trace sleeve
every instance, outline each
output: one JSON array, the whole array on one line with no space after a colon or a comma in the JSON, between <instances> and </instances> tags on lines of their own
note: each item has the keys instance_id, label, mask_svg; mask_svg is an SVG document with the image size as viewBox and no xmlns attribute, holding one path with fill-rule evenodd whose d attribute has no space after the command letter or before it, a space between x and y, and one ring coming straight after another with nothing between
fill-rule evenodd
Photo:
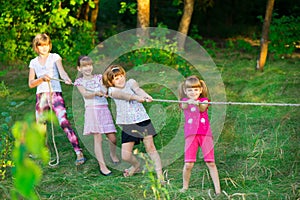
<instances>
[{"instance_id":1,"label":"sleeve","mask_svg":"<svg viewBox=\"0 0 300 200\"><path fill-rule=\"evenodd\" d=\"M62 59L60 55L56 53L51 54L53 55L53 58L54 62L55 62L60 59Z\"/></svg>"},{"instance_id":2,"label":"sleeve","mask_svg":"<svg viewBox=\"0 0 300 200\"><path fill-rule=\"evenodd\" d=\"M187 104L185 103L179 103L180 110L181 109L186 109L187 108ZM187 98L183 98L181 99L179 100L181 101L187 101Z\"/></svg>"},{"instance_id":3,"label":"sleeve","mask_svg":"<svg viewBox=\"0 0 300 200\"><path fill-rule=\"evenodd\" d=\"M33 58L30 62L28 67L31 68L35 69L34 68L34 60Z\"/></svg>"},{"instance_id":4,"label":"sleeve","mask_svg":"<svg viewBox=\"0 0 300 200\"><path fill-rule=\"evenodd\" d=\"M201 98L199 99L201 103L202 102L206 101L210 102L208 98L204 97L205 98Z\"/></svg>"},{"instance_id":5,"label":"sleeve","mask_svg":"<svg viewBox=\"0 0 300 200\"><path fill-rule=\"evenodd\" d=\"M80 80L80 78L79 78L75 80L74 85L75 86L82 86L82 84Z\"/></svg>"}]
</instances>

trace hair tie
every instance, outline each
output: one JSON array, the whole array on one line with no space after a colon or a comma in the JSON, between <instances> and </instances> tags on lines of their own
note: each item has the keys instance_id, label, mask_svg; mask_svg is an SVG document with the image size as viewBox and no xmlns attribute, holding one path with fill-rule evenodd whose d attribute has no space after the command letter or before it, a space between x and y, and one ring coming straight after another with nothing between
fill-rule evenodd
<instances>
[{"instance_id":1,"label":"hair tie","mask_svg":"<svg viewBox=\"0 0 300 200\"><path fill-rule=\"evenodd\" d=\"M119 70L119 67L113 67L111 70L111 71L118 70Z\"/></svg>"}]
</instances>

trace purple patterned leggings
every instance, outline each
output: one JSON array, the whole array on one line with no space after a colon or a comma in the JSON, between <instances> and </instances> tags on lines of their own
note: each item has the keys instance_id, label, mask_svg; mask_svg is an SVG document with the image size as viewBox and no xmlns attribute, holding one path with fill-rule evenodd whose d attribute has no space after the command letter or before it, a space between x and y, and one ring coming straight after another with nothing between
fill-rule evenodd
<instances>
[{"instance_id":1,"label":"purple patterned leggings","mask_svg":"<svg viewBox=\"0 0 300 200\"><path fill-rule=\"evenodd\" d=\"M50 110L50 104L52 107L52 109L57 117L58 120L61 127L66 134L69 140L73 147L75 152L80 151L81 149L78 142L78 139L74 131L71 127L71 125L67 118L66 108L65 107L65 103L61 92L52 92L52 96L50 99L50 94L51 93L47 92L46 93L42 93L36 94L36 121L39 123L46 123L43 119L43 112L49 110Z\"/></svg>"}]
</instances>

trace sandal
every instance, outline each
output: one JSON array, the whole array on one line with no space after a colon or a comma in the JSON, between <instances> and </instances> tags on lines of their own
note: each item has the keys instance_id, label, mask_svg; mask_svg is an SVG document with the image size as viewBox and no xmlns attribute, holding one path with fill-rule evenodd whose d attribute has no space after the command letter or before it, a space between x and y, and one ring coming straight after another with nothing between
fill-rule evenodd
<instances>
[{"instance_id":1,"label":"sandal","mask_svg":"<svg viewBox=\"0 0 300 200\"><path fill-rule=\"evenodd\" d=\"M76 158L75 165L77 166L81 165L85 163L86 159L83 155L82 153L81 153L77 155L77 160Z\"/></svg>"},{"instance_id":2,"label":"sandal","mask_svg":"<svg viewBox=\"0 0 300 200\"><path fill-rule=\"evenodd\" d=\"M140 168L138 167L134 169L132 168L134 167L129 167L131 168L126 169L123 171L123 175L124 177L128 177L132 176L136 173L140 171Z\"/></svg>"}]
</instances>

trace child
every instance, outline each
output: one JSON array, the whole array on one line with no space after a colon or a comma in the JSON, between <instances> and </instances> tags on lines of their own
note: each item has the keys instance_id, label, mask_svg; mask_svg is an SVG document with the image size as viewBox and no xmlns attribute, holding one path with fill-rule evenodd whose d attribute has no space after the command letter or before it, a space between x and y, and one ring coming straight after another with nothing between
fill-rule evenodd
<instances>
[{"instance_id":1,"label":"child","mask_svg":"<svg viewBox=\"0 0 300 200\"><path fill-rule=\"evenodd\" d=\"M208 91L205 83L203 80L199 80L196 76L190 76L180 85L179 94L180 99L188 103L181 103L180 106L183 109L185 118L184 134L185 140L185 164L183 170L183 187L180 192L184 192L188 189L191 172L195 162L196 162L196 157L199 146L201 147L204 159L209 169L210 174L213 181L216 196L220 194L220 186L218 172L215 162L214 157L213 137L211 130L207 111L208 107L208 104L201 104L201 102L208 102L208 97L207 99Z\"/></svg>"},{"instance_id":2,"label":"child","mask_svg":"<svg viewBox=\"0 0 300 200\"><path fill-rule=\"evenodd\" d=\"M103 74L103 83L108 89L108 95L114 99L117 111L116 122L118 124L122 127L122 159L131 164L130 168L124 170L123 176L128 177L139 171L140 163L132 152L134 145L138 144L143 141L146 150L154 164L158 179L163 183L162 167L160 157L153 142L153 138L156 134L155 130L147 113L141 102L152 102L152 97L139 87L138 83L133 79L126 81L126 73L123 67L116 65L112 65L107 68Z\"/></svg>"},{"instance_id":3,"label":"child","mask_svg":"<svg viewBox=\"0 0 300 200\"><path fill-rule=\"evenodd\" d=\"M93 63L90 57L86 56L81 56L78 58L77 67L78 71L82 74L82 77L75 80L74 84L82 95L84 99L85 103L85 110L84 135L88 135L93 134L94 138L94 151L100 167L100 173L105 176L111 175L112 172L108 169L105 163L102 148L102 134L106 134L107 137L110 141L109 145L110 147L110 155L113 163L117 164L119 161L116 155L116 130L112 118L111 114L108 108L108 104L107 100L104 94L107 92L102 90L107 88L102 86L102 74L92 74L93 70Z\"/></svg>"},{"instance_id":4,"label":"child","mask_svg":"<svg viewBox=\"0 0 300 200\"><path fill-rule=\"evenodd\" d=\"M64 101L62 94L61 86L59 81L52 79L58 79L60 75L60 78L64 80L66 84L72 84L71 80L65 71L62 64L62 58L58 54L54 53L50 53L52 46L50 37L46 34L37 34L33 41L33 47L34 51L39 55L30 61L29 68L29 87L32 88L37 87L36 96L36 120L40 123L44 123L42 119L44 111L51 109L54 111L58 119L60 125L66 134L76 153L77 157L75 164L80 165L84 163L85 159L82 153L79 145L78 140L67 118L66 109Z\"/></svg>"}]
</instances>

